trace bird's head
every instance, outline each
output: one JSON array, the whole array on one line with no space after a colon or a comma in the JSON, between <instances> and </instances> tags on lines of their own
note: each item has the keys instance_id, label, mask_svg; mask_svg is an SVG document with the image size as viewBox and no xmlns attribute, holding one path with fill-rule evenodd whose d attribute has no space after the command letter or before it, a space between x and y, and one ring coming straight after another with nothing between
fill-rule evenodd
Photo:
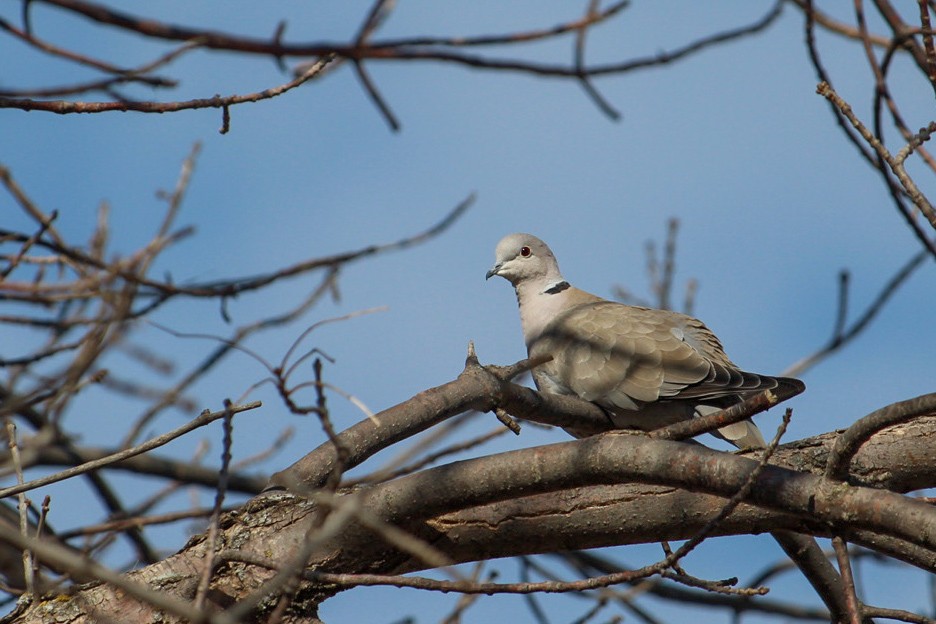
<instances>
[{"instance_id":1,"label":"bird's head","mask_svg":"<svg viewBox=\"0 0 936 624\"><path fill-rule=\"evenodd\" d=\"M522 233L516 233L503 237L497 245L495 252L495 265L486 273L486 279L496 275L506 279L516 286L522 282L529 280L557 281L562 279L556 259L549 247L541 240L533 235Z\"/></svg>"}]
</instances>

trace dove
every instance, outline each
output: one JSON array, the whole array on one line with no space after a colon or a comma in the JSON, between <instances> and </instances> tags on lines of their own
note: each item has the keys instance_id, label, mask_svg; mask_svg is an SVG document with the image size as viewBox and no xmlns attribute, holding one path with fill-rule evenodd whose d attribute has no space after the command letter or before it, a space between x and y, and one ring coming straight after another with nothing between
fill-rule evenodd
<instances>
[{"instance_id":1,"label":"dove","mask_svg":"<svg viewBox=\"0 0 936 624\"><path fill-rule=\"evenodd\" d=\"M653 429L722 409L761 391L789 383L800 384L798 380L757 374L741 370L729 359L716 335L697 319L677 312L629 305L604 299L570 285L561 274L556 257L544 242L531 234L517 233L506 236L496 245L494 266L486 273L486 280L496 275L509 280L516 292L522 329L529 357L552 356L551 360L534 368L531 375L539 392L576 396L601 406L617 428ZM712 432L742 450L765 447L764 438L752 421L742 421Z\"/></svg>"}]
</instances>

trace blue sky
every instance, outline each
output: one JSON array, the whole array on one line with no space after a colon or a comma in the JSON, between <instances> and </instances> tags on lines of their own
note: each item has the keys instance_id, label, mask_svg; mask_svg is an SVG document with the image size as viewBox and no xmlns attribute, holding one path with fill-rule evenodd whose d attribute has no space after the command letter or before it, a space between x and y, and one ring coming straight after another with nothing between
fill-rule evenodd
<instances>
[{"instance_id":1,"label":"blue sky","mask_svg":"<svg viewBox=\"0 0 936 624\"><path fill-rule=\"evenodd\" d=\"M127 254L150 238L165 210L155 191L173 188L182 161L197 141L203 148L178 222L195 225L198 234L163 255L153 272L186 283L261 273L308 258L397 239L424 229L474 191L477 202L449 231L425 245L347 266L340 279L341 301L321 304L297 327L252 338L249 348L276 361L307 324L380 305L388 310L319 328L308 341L334 358L324 377L377 411L457 376L471 339L484 363L508 364L525 356L514 297L506 281L483 279L500 236L515 231L533 232L553 246L567 280L584 289L609 297L615 284L647 296L644 241L661 240L669 217L681 220L676 280L678 294L691 277L700 283L694 312L720 336L734 361L755 372L777 373L827 341L834 322L838 270L852 271L852 312L862 310L894 272L919 248L877 178L835 127L803 48L802 17L788 7L776 25L758 36L711 49L678 64L596 80L601 93L624 115L619 123L604 118L576 83L432 64L373 62L367 67L403 126L392 134L348 67L280 98L233 108L231 133L221 136L218 111L67 116L0 111L0 158L40 207L60 210L59 229L73 240L87 239L102 200L111 205L114 254ZM933 390L933 340L925 319L936 304L929 261L856 342L804 376L808 392L795 400L790 440L840 428L882 405ZM768 2L705 4L673 2L639 3L589 35L587 59L604 63L671 49L707 33L749 23L768 10ZM349 40L368 4L279 2L275 8L242 2L215 5L121 2L122 11L265 37L287 16L287 40ZM472 3L468 5L403 1L378 35L388 38L417 34L469 35L548 26L576 17L584 7L561 2ZM124 91L135 98L168 100L257 91L287 81L272 61L197 51L164 72L183 79L176 92ZM98 28L38 5L33 7L33 26L41 37L128 65L145 62L168 48ZM264 448L285 425L298 429L291 444L262 468L269 472L289 463L323 440L317 421L289 416L267 388L251 394L266 406L237 420L234 451L243 457ZM386 621L415 612L419 622L437 621L456 598L395 590L361 589L329 601L322 612L327 621ZM687 562L690 570L705 577L742 576L780 557L770 539L713 540ZM861 47L822 34L821 49L839 92L867 119L872 92ZM8 38L0 40L0 56L8 58L0 88L72 83L92 74L36 56ZM141 406L91 391L70 415L89 443L110 444ZM220 407L222 399L239 397L266 373L253 359L235 354L191 393L200 407ZM251 322L298 302L317 282L306 275L230 304L234 325ZM211 304L182 301L159 312L154 319L178 331L227 335L231 330ZM873 599L915 609L925 604L923 580L891 573L888 584L866 583ZM932 120L932 98L914 73L897 67L903 112L913 128ZM160 347L187 371L211 343L170 337L154 327L140 327L134 339ZM571 38L499 53L564 63L571 58ZM479 622L486 613L527 618L519 599L485 598L469 612ZM563 440L563 434L528 429L518 438L500 438L483 453ZM51 519L64 527L89 519L66 510L76 494L58 486ZM363 417L356 407L334 394L329 399L336 425L346 427ZM545 597L560 622L585 610L575 601ZM620 549L621 560L634 564L660 557L656 547ZM176 411L152 423L149 434L162 433L192 415ZM143 497L152 484L121 475L115 481ZM170 445L165 453L188 458L200 437ZM14 224L23 220L7 196L1 196L0 216ZM182 545L184 536L169 530L158 533L168 552ZM700 623L728 621L725 613L703 610L693 617ZM380 602L381 618L368 620L359 609ZM776 410L757 419L767 432L780 418ZM141 373L118 359L109 365L132 376ZM212 460L219 454L219 431L210 430ZM14 22L20 6L10 4L0 14ZM661 616L679 619L679 612L660 607ZM7 335L11 350L24 338ZM493 426L486 415L475 430Z\"/></svg>"}]
</instances>

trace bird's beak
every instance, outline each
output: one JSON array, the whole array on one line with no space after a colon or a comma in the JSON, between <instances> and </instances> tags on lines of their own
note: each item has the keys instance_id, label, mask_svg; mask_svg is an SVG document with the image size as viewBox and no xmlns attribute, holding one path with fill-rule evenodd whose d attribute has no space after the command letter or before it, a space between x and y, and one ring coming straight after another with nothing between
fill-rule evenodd
<instances>
[{"instance_id":1,"label":"bird's beak","mask_svg":"<svg viewBox=\"0 0 936 624\"><path fill-rule=\"evenodd\" d=\"M496 263L486 274L486 280L493 276L498 275L501 267L503 263Z\"/></svg>"}]
</instances>

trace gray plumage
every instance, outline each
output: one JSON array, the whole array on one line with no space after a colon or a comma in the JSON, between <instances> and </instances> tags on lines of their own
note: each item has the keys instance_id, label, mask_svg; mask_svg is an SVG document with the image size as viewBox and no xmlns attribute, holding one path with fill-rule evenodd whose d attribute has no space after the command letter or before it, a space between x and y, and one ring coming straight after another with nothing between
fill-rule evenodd
<instances>
[{"instance_id":1,"label":"gray plumage","mask_svg":"<svg viewBox=\"0 0 936 624\"><path fill-rule=\"evenodd\" d=\"M760 391L777 387L784 379L742 371L727 357L719 340L700 320L675 312L627 305L603 299L569 285L561 275L555 256L544 242L530 234L510 234L496 245L496 262L486 277L498 275L510 281L516 291L524 337L530 357L549 354L554 359L533 369L534 384L541 392L579 396L604 408L618 427L652 429L726 407ZM766 443L756 426L748 420L720 429L719 435L741 449L764 447Z\"/></svg>"}]
</instances>

